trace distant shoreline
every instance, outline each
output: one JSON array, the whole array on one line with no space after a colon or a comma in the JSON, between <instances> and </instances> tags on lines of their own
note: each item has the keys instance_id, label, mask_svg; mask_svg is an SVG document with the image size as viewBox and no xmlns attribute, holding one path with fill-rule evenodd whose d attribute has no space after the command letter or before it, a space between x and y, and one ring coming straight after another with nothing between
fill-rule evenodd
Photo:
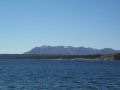
<instances>
[{"instance_id":1,"label":"distant shoreline","mask_svg":"<svg viewBox=\"0 0 120 90\"><path fill-rule=\"evenodd\" d=\"M0 59L33 59L40 60L44 59L51 60L81 60L96 61L102 61L100 60L105 61L107 60L108 61L116 60L120 60L120 54L116 54L102 55L45 55L31 54L0 54Z\"/></svg>"}]
</instances>

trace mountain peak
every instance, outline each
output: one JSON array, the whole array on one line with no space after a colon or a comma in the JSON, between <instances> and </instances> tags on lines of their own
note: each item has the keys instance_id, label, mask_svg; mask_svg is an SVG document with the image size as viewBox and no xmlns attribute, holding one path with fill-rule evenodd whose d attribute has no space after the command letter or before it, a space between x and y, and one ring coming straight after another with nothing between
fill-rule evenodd
<instances>
[{"instance_id":1,"label":"mountain peak","mask_svg":"<svg viewBox=\"0 0 120 90\"><path fill-rule=\"evenodd\" d=\"M97 49L92 48L88 47L88 48L83 47L79 47L65 46L56 46L42 45L43 46L33 48L33 49L25 53L26 54L33 54L48 55L87 55L102 54L109 54L116 53L120 52L120 51L111 49L111 48Z\"/></svg>"},{"instance_id":2,"label":"mountain peak","mask_svg":"<svg viewBox=\"0 0 120 90\"><path fill-rule=\"evenodd\" d=\"M39 47L44 48L53 47L48 45L47 45L43 45Z\"/></svg>"}]
</instances>

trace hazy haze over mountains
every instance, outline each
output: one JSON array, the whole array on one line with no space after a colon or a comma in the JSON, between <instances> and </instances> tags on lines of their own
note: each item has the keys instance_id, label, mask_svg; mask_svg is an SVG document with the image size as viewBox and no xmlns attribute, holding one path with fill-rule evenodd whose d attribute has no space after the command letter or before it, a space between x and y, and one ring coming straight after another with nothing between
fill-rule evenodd
<instances>
[{"instance_id":1,"label":"hazy haze over mountains","mask_svg":"<svg viewBox=\"0 0 120 90\"><path fill-rule=\"evenodd\" d=\"M102 54L106 54L119 53L120 51L120 50L114 50L110 48L98 49L91 48L79 47L65 46L50 46L44 45L40 47L36 47L29 51L24 53L25 54L33 54L48 55L87 55Z\"/></svg>"}]
</instances>

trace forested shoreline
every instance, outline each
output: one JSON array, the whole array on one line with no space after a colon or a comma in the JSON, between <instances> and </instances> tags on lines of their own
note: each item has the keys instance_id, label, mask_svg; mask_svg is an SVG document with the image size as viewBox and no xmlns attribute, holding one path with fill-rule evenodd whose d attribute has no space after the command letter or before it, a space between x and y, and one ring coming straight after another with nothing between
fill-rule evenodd
<instances>
[{"instance_id":1,"label":"forested shoreline","mask_svg":"<svg viewBox=\"0 0 120 90\"><path fill-rule=\"evenodd\" d=\"M60 60L65 59L69 59L67 60L71 59L75 60L73 59L77 60L75 59L80 60L78 59L82 60L80 59L87 60L120 60L120 53L116 54L112 54L104 55L44 55L30 54L0 54L0 59L41 59L39 60L44 59L62 59Z\"/></svg>"}]
</instances>

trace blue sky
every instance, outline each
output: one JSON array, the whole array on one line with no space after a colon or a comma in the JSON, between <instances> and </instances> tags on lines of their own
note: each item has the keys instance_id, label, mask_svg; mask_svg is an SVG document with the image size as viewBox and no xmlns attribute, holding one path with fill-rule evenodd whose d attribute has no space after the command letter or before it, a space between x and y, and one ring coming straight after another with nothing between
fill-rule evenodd
<instances>
[{"instance_id":1,"label":"blue sky","mask_svg":"<svg viewBox=\"0 0 120 90\"><path fill-rule=\"evenodd\" d=\"M115 49L120 49L120 0L0 0L0 53L22 53L33 48L34 47L44 45L53 45L51 46L63 45L68 46L66 45L75 46L80 46L98 48L103 48L107 47Z\"/></svg>"}]
</instances>

